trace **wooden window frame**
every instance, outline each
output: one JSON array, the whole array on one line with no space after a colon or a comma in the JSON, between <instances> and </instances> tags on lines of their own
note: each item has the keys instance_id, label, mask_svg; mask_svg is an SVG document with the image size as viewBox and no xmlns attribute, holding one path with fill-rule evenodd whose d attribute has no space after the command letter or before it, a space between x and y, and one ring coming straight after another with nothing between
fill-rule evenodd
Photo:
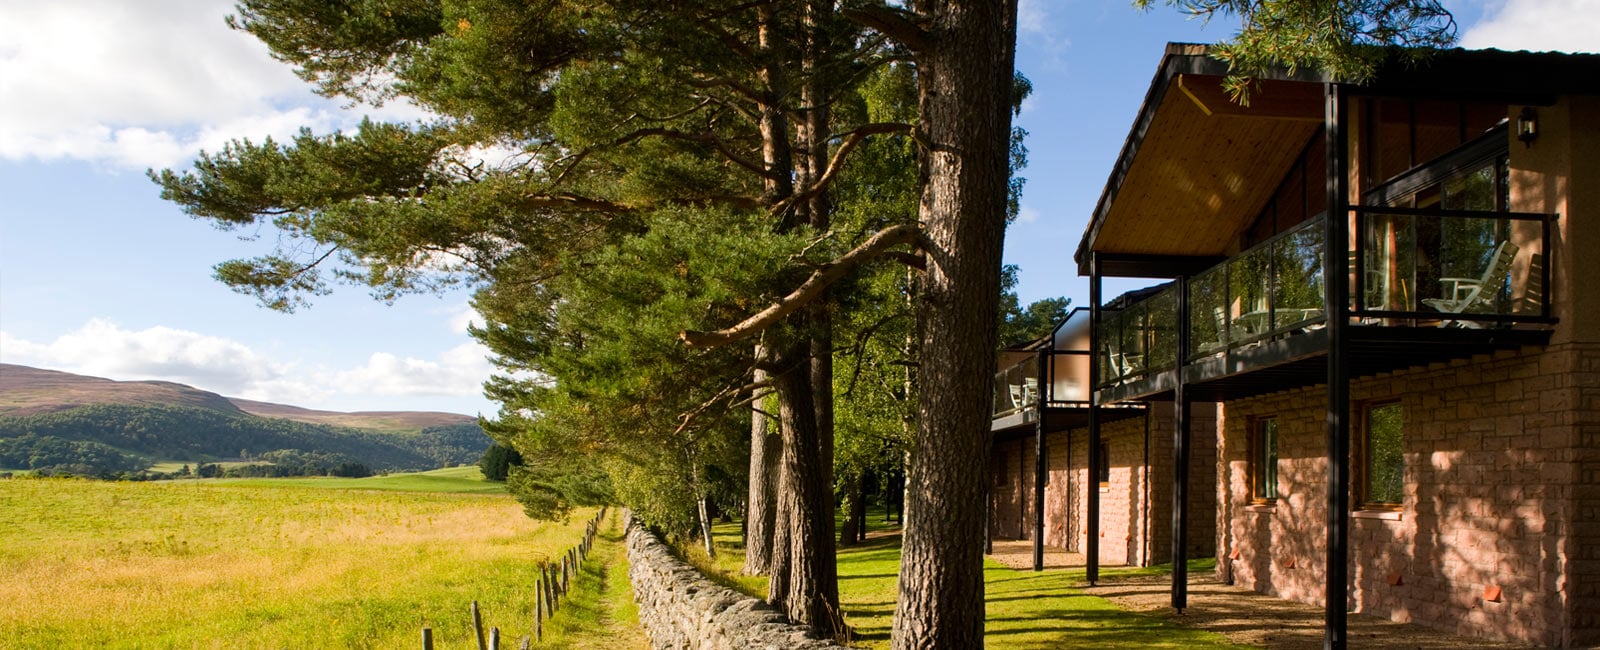
<instances>
[{"instance_id":1,"label":"wooden window frame","mask_svg":"<svg viewBox=\"0 0 1600 650\"><path fill-rule=\"evenodd\" d=\"M1277 427L1278 421L1277 416L1250 417L1248 424L1249 429L1248 436L1247 479L1250 503L1257 505L1273 505L1281 496L1281 481L1275 479L1279 478L1278 435ZM1261 477L1261 449L1264 427L1270 422L1274 430L1273 453L1274 473L1273 471L1274 483L1271 496L1264 496L1258 481Z\"/></svg>"},{"instance_id":2,"label":"wooden window frame","mask_svg":"<svg viewBox=\"0 0 1600 650\"><path fill-rule=\"evenodd\" d=\"M1405 496L1407 491L1404 476L1405 407L1400 399L1366 401L1359 405L1359 414L1360 434L1357 438L1357 454L1352 468L1355 481L1356 496L1354 509L1360 511L1378 511L1397 512L1403 509ZM1389 406L1400 406L1402 477L1399 503L1377 502L1370 499L1370 464L1371 436L1372 432L1371 415L1373 410Z\"/></svg>"}]
</instances>

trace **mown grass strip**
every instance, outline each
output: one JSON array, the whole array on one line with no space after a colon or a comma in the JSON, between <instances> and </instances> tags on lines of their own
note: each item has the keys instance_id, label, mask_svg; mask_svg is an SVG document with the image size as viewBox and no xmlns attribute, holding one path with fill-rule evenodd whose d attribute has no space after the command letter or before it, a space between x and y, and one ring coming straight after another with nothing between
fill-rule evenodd
<instances>
[{"instance_id":1,"label":"mown grass strip","mask_svg":"<svg viewBox=\"0 0 1600 650\"><path fill-rule=\"evenodd\" d=\"M650 645L639 624L637 607L628 575L629 565L626 552L620 509L612 508L606 517L587 560L581 566L571 591L553 616L545 620L543 641L535 647L564 648L606 648L610 650L646 650Z\"/></svg>"}]
</instances>

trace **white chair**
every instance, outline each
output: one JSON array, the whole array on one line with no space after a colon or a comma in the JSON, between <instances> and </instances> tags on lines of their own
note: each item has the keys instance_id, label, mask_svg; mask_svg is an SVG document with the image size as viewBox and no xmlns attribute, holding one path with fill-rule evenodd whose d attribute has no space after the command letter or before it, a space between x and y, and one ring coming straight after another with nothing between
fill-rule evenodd
<instances>
[{"instance_id":1,"label":"white chair","mask_svg":"<svg viewBox=\"0 0 1600 650\"><path fill-rule=\"evenodd\" d=\"M1494 253L1490 264L1479 278L1444 277L1440 281L1446 284L1446 298L1422 299L1422 303L1443 313L1453 314L1476 313L1486 313L1490 311L1492 301L1504 285L1520 247L1508 240L1500 243ZM1474 321L1446 321L1461 327L1480 328L1481 324Z\"/></svg>"}]
</instances>

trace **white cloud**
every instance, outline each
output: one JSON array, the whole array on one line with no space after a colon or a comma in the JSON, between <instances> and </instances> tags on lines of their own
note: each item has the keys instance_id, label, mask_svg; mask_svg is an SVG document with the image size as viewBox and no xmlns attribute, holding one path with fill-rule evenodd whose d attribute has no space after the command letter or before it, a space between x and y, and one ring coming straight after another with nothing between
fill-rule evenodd
<instances>
[{"instance_id":1,"label":"white cloud","mask_svg":"<svg viewBox=\"0 0 1600 650\"><path fill-rule=\"evenodd\" d=\"M1029 224L1037 222L1040 218L1040 214L1038 210L1026 204L1019 205L1019 209L1016 223Z\"/></svg>"},{"instance_id":2,"label":"white cloud","mask_svg":"<svg viewBox=\"0 0 1600 650\"><path fill-rule=\"evenodd\" d=\"M1486 17L1465 31L1460 40L1462 46L1468 48L1494 48L1509 50L1582 52L1600 52L1600 33L1595 29L1600 23L1600 0L1506 0L1497 6L1486 10Z\"/></svg>"},{"instance_id":3,"label":"white cloud","mask_svg":"<svg viewBox=\"0 0 1600 650\"><path fill-rule=\"evenodd\" d=\"M1049 13L1045 7L1045 0L1020 0L1018 7L1017 27L1020 33L1040 33L1045 31Z\"/></svg>"},{"instance_id":4,"label":"white cloud","mask_svg":"<svg viewBox=\"0 0 1600 650\"><path fill-rule=\"evenodd\" d=\"M134 331L104 319L93 319L78 329L45 343L24 340L0 331L0 361L121 380L168 380L231 396L317 408L353 409L337 405L357 402L361 409L407 410L406 401L394 397L479 397L482 383L493 371L484 347L474 342L461 344L430 360L382 352L373 353L363 365L349 369L273 359L236 340L160 326Z\"/></svg>"},{"instance_id":5,"label":"white cloud","mask_svg":"<svg viewBox=\"0 0 1600 650\"><path fill-rule=\"evenodd\" d=\"M1065 66L1067 51L1071 45L1071 40L1064 35L1060 23L1052 17L1049 3L1045 0L1020 0L1017 20L1019 46L1034 50L1033 58L1038 59L1046 69L1059 69Z\"/></svg>"},{"instance_id":6,"label":"white cloud","mask_svg":"<svg viewBox=\"0 0 1600 650\"><path fill-rule=\"evenodd\" d=\"M202 148L213 151L232 138L288 137L301 125L321 130L354 124L359 117L313 95L287 64L272 60L266 47L248 34L228 29L222 19L233 11L231 0L169 0L135 4L124 0L65 0L39 3L7 2L0 6L0 98L0 159L75 159L124 168L180 165ZM416 107L399 102L380 109L364 109L382 119L409 121L424 116Z\"/></svg>"},{"instance_id":7,"label":"white cloud","mask_svg":"<svg viewBox=\"0 0 1600 650\"><path fill-rule=\"evenodd\" d=\"M5 336L0 353L7 362L44 366L83 374L124 379L163 379L192 385L227 394L245 391L260 382L278 379L289 371L288 365L274 363L242 344L228 339L159 326L137 331L127 330L108 320L93 319L78 329L42 344Z\"/></svg>"},{"instance_id":8,"label":"white cloud","mask_svg":"<svg viewBox=\"0 0 1600 650\"><path fill-rule=\"evenodd\" d=\"M471 305L467 303L462 303L447 311L449 318L447 322L451 332L463 335L468 335L468 325L483 327L483 320Z\"/></svg>"},{"instance_id":9,"label":"white cloud","mask_svg":"<svg viewBox=\"0 0 1600 650\"><path fill-rule=\"evenodd\" d=\"M371 355L365 366L335 373L332 378L332 384L369 394L390 396L475 395L481 391L481 384L494 370L487 358L488 350L478 343L465 343L443 353L438 360L430 361L380 352Z\"/></svg>"}]
</instances>

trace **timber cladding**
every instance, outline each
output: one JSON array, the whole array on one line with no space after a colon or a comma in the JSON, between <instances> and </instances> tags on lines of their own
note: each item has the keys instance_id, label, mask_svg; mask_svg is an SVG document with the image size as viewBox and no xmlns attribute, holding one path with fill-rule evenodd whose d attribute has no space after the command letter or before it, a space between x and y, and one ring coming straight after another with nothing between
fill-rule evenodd
<instances>
[{"instance_id":1,"label":"timber cladding","mask_svg":"<svg viewBox=\"0 0 1600 650\"><path fill-rule=\"evenodd\" d=\"M1352 381L1352 469L1355 476L1350 534L1352 610L1468 635L1547 645L1590 645L1600 638L1600 456L1600 344L1567 344L1477 357ZM1220 465L1224 524L1218 550L1218 576L1265 594L1321 605L1327 537L1325 387L1315 386L1225 403ZM1367 442L1364 409L1399 404L1404 493L1398 508L1362 507L1365 476L1378 472L1384 441ZM1264 417L1277 418L1280 496L1274 504L1252 504L1249 483L1249 422Z\"/></svg>"}]
</instances>

